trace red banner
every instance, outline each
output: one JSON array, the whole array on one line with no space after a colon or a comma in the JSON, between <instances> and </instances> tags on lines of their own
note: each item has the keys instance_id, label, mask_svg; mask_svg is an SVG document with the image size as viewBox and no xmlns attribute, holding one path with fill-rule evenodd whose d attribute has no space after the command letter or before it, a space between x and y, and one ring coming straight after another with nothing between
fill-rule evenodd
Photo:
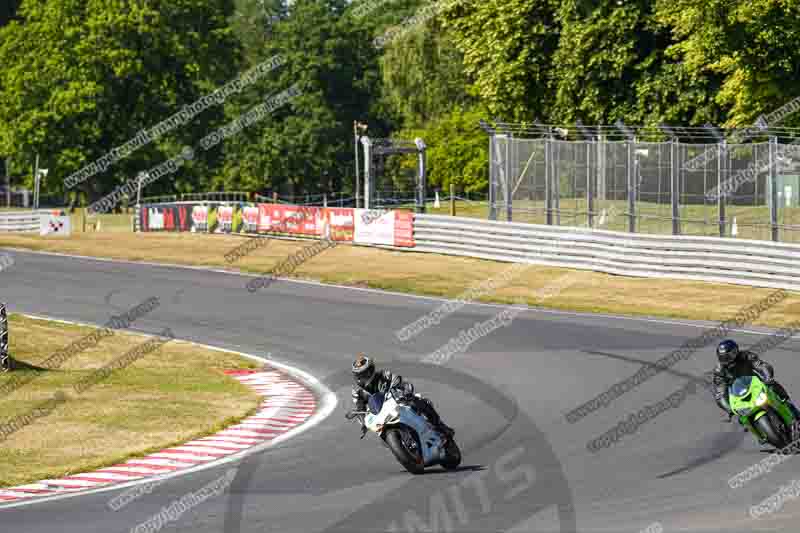
<instances>
[{"instance_id":1,"label":"red banner","mask_svg":"<svg viewBox=\"0 0 800 533\"><path fill-rule=\"evenodd\" d=\"M258 229L259 233L269 232L313 236L322 236L324 228L324 214L322 208L276 204L259 204L259 216Z\"/></svg>"},{"instance_id":2,"label":"red banner","mask_svg":"<svg viewBox=\"0 0 800 533\"><path fill-rule=\"evenodd\" d=\"M324 208L325 221L328 228L326 234L332 241L347 241L352 242L354 238L354 209L350 208Z\"/></svg>"},{"instance_id":3,"label":"red banner","mask_svg":"<svg viewBox=\"0 0 800 533\"><path fill-rule=\"evenodd\" d=\"M413 237L413 225L414 215L412 212L404 211L395 211L395 221L394 234L395 246L402 247L414 247L415 245Z\"/></svg>"},{"instance_id":4,"label":"red banner","mask_svg":"<svg viewBox=\"0 0 800 533\"><path fill-rule=\"evenodd\" d=\"M141 231L180 231L207 232L212 209L214 211L216 232L271 233L289 235L303 235L329 239L340 242L352 242L403 247L414 247L413 227L414 213L407 211L372 210L346 208L330 208L310 207L282 204L242 205L241 210L241 225L232 226L239 216L235 207L221 205L215 208L204 205L173 205L157 206L141 209Z\"/></svg>"}]
</instances>

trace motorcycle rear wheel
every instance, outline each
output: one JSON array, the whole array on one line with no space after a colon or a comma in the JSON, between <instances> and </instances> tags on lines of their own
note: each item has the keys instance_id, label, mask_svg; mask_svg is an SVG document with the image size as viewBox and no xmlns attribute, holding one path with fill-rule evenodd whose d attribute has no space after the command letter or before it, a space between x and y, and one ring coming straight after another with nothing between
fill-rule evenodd
<instances>
[{"instance_id":1,"label":"motorcycle rear wheel","mask_svg":"<svg viewBox=\"0 0 800 533\"><path fill-rule=\"evenodd\" d=\"M385 440L394 455L400 464L409 472L416 475L423 474L425 467L421 455L421 450L418 439L414 433L407 429L390 429L385 436ZM417 452L415 454L406 444L407 439L415 439Z\"/></svg>"},{"instance_id":2,"label":"motorcycle rear wheel","mask_svg":"<svg viewBox=\"0 0 800 533\"><path fill-rule=\"evenodd\" d=\"M755 425L771 445L778 449L782 448L788 444L788 439L786 435L786 429L779 416L773 410L768 409L765 415L755 421Z\"/></svg>"}]
</instances>

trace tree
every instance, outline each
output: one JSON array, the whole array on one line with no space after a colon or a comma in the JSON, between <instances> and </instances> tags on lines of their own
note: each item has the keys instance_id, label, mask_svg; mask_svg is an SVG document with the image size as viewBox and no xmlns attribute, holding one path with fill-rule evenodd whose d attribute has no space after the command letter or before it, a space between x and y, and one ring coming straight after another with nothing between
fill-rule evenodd
<instances>
[{"instance_id":1,"label":"tree","mask_svg":"<svg viewBox=\"0 0 800 533\"><path fill-rule=\"evenodd\" d=\"M463 55L465 70L474 83L476 93L491 113L507 120L529 120L534 117L548 117L554 99L551 80L554 55L558 46L560 30L557 19L558 0L451 0L455 7L442 13L444 26Z\"/></svg>"},{"instance_id":2,"label":"tree","mask_svg":"<svg viewBox=\"0 0 800 533\"><path fill-rule=\"evenodd\" d=\"M51 192L60 192L59 181L135 137L140 130L152 127L234 76L238 63L237 44L226 21L233 8L231 0L155 0L147 2L107 2L100 0L25 0L15 21L0 30L0 87L0 122L7 126L6 135L0 139L0 153L15 153L15 159L31 160L38 152L43 165L52 170L47 182ZM91 177L80 186L92 198L179 153L181 145L192 145L221 117L221 109L214 109L197 116L194 120L142 148L110 167L106 172ZM171 190L202 182L204 161L199 160L181 170L172 183L168 181L153 184L148 191Z\"/></svg>"},{"instance_id":3,"label":"tree","mask_svg":"<svg viewBox=\"0 0 800 533\"><path fill-rule=\"evenodd\" d=\"M611 124L617 119L639 124L643 118L639 104L638 85L641 80L651 80L662 68L660 53L668 43L668 32L653 22L653 0L626 1L606 0L591 3L579 0L566 0L561 3L558 14L561 29L560 38L553 62L553 85L556 95L551 116L553 122L574 123L576 119L592 124Z\"/></svg>"},{"instance_id":4,"label":"tree","mask_svg":"<svg viewBox=\"0 0 800 533\"><path fill-rule=\"evenodd\" d=\"M717 117L728 126L746 126L752 124L761 112L769 112L800 95L800 51L796 46L800 31L800 4L792 1L766 0L659 0L657 13L660 22L670 27L676 41L668 51L685 64L692 77L713 77L721 80L718 92L712 92L714 103L728 112ZM800 124L800 117L795 116L789 123Z\"/></svg>"},{"instance_id":5,"label":"tree","mask_svg":"<svg viewBox=\"0 0 800 533\"><path fill-rule=\"evenodd\" d=\"M449 113L453 105L467 105L475 101L467 93L468 80L463 68L463 57L437 21L433 20L429 23L412 29L389 44L380 60L384 95L389 106L400 119L405 128L420 128L429 122Z\"/></svg>"},{"instance_id":6,"label":"tree","mask_svg":"<svg viewBox=\"0 0 800 533\"><path fill-rule=\"evenodd\" d=\"M280 54L286 58L286 63L279 73L258 85L257 90L263 96L274 94L296 84L302 88L302 94L271 114L270 118L249 128L222 147L226 161L223 173L216 177L228 187L245 187L258 190L278 190L293 194L352 189L353 144L352 121L374 117L380 80L377 62L378 53L360 22L346 16L346 3L340 0L297 0L291 6L285 19L274 27L272 36L256 54L263 56ZM385 124L373 118L370 122L370 135L386 133ZM246 104L230 110L231 116L247 111Z\"/></svg>"}]
</instances>

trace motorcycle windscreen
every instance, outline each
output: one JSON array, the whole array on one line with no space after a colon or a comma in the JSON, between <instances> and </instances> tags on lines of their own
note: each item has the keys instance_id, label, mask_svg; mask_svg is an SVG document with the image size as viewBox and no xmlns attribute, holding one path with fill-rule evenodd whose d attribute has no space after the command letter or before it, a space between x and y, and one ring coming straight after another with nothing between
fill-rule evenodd
<instances>
[{"instance_id":1,"label":"motorcycle windscreen","mask_svg":"<svg viewBox=\"0 0 800 533\"><path fill-rule=\"evenodd\" d=\"M382 408L385 398L384 393L379 392L371 395L368 402L368 407L370 412L375 415L379 414Z\"/></svg>"},{"instance_id":2,"label":"motorcycle windscreen","mask_svg":"<svg viewBox=\"0 0 800 533\"><path fill-rule=\"evenodd\" d=\"M752 378L751 376L744 376L736 379L730 387L730 391L733 396L740 397L747 395L750 389Z\"/></svg>"}]
</instances>

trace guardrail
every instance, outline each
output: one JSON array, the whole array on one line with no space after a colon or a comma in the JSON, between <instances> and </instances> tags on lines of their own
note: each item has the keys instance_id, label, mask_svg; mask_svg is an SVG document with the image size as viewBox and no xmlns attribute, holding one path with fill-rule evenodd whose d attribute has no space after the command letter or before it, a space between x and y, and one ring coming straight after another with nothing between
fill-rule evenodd
<instances>
[{"instance_id":1,"label":"guardrail","mask_svg":"<svg viewBox=\"0 0 800 533\"><path fill-rule=\"evenodd\" d=\"M0 232L39 232L41 216L44 212L36 211L24 212L0 212Z\"/></svg>"},{"instance_id":2,"label":"guardrail","mask_svg":"<svg viewBox=\"0 0 800 533\"><path fill-rule=\"evenodd\" d=\"M383 211L373 211L376 217L368 216L369 211L344 208L326 209L275 204L227 205L200 205L179 203L144 205L151 212L146 218L141 208L136 211L137 230L144 222L147 231L187 231L205 233L237 233L275 236L270 227L286 217L288 212L302 210L305 219L290 231L292 237L319 238L328 226L340 234L338 240L377 247L464 256L507 262L518 262L595 271L618 275L717 282L800 291L800 245L764 241L711 237L638 234L585 228L528 224L438 215L406 214L402 218L397 211L387 219Z\"/></svg>"},{"instance_id":3,"label":"guardrail","mask_svg":"<svg viewBox=\"0 0 800 533\"><path fill-rule=\"evenodd\" d=\"M414 216L414 251L438 253L512 262L519 262L597 271L616 275L708 281L793 290L800 290L800 245L783 244L775 242L707 237L633 234L584 228L572 228L481 220L468 218L420 214Z\"/></svg>"}]
</instances>

